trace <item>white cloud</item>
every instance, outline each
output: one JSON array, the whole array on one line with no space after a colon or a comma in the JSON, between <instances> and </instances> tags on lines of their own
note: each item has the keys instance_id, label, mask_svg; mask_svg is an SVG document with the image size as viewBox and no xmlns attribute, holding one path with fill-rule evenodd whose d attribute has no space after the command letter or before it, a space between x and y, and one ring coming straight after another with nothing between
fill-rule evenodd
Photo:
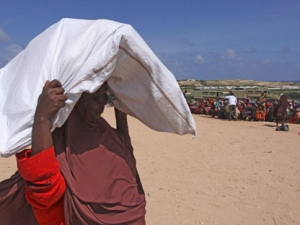
<instances>
[{"instance_id":1,"label":"white cloud","mask_svg":"<svg viewBox=\"0 0 300 225\"><path fill-rule=\"evenodd\" d=\"M16 55L20 53L23 49L22 47L16 44L10 44L12 45L8 45L4 52L0 55L0 62L1 66L4 65L14 58Z\"/></svg>"},{"instance_id":2,"label":"white cloud","mask_svg":"<svg viewBox=\"0 0 300 225\"><path fill-rule=\"evenodd\" d=\"M244 49L244 51L242 52L249 53L256 53L257 51L258 50L254 47L249 47L251 48Z\"/></svg>"},{"instance_id":3,"label":"white cloud","mask_svg":"<svg viewBox=\"0 0 300 225\"><path fill-rule=\"evenodd\" d=\"M178 42L180 45L189 47L193 47L196 45L194 43L189 40L185 38L180 38L178 41Z\"/></svg>"},{"instance_id":4,"label":"white cloud","mask_svg":"<svg viewBox=\"0 0 300 225\"><path fill-rule=\"evenodd\" d=\"M14 44L9 45L6 49L7 53L11 54L12 56L13 54L13 57L23 50L23 49L20 45Z\"/></svg>"},{"instance_id":5,"label":"white cloud","mask_svg":"<svg viewBox=\"0 0 300 225\"><path fill-rule=\"evenodd\" d=\"M236 53L234 49L232 48L228 48L228 50L227 48L221 58L225 60L232 60L236 59Z\"/></svg>"},{"instance_id":6,"label":"white cloud","mask_svg":"<svg viewBox=\"0 0 300 225\"><path fill-rule=\"evenodd\" d=\"M1 28L0 29L0 41L6 42L10 41L10 38L8 34Z\"/></svg>"},{"instance_id":7,"label":"white cloud","mask_svg":"<svg viewBox=\"0 0 300 225\"><path fill-rule=\"evenodd\" d=\"M205 62L203 57L201 55L197 55L194 59L195 63L199 64L200 65L204 63Z\"/></svg>"},{"instance_id":8,"label":"white cloud","mask_svg":"<svg viewBox=\"0 0 300 225\"><path fill-rule=\"evenodd\" d=\"M272 63L272 60L267 58L265 60L264 58L261 62L262 64L267 65L268 65Z\"/></svg>"}]
</instances>

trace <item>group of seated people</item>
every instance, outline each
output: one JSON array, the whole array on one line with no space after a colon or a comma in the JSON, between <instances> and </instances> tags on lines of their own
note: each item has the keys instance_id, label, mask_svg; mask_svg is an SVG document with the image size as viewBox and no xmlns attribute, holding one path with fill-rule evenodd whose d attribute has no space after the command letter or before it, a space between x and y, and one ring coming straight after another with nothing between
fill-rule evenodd
<instances>
[{"instance_id":1,"label":"group of seated people","mask_svg":"<svg viewBox=\"0 0 300 225\"><path fill-rule=\"evenodd\" d=\"M276 122L276 108L278 105L278 101L266 100L266 97L263 93L258 99L254 100L250 98L246 98L245 100L238 100L236 106L236 116L238 120L253 121L263 121ZM229 119L229 109L228 100L224 98L216 99L209 98L205 100L191 100L188 104L192 113L197 114L201 114L210 115L213 117L217 117L221 119ZM288 105L286 111L286 115L284 120L290 123L295 123L300 124L300 104L296 101L288 101Z\"/></svg>"}]
</instances>

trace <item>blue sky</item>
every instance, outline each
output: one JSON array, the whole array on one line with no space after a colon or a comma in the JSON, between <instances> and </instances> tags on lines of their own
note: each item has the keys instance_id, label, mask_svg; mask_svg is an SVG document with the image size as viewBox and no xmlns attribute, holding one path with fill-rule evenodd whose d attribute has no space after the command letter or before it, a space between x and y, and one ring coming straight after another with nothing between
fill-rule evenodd
<instances>
[{"instance_id":1,"label":"blue sky","mask_svg":"<svg viewBox=\"0 0 300 225\"><path fill-rule=\"evenodd\" d=\"M300 0L197 0L172 0L149 1L137 0L59 0L44 1L30 0L0 0L0 67L2 67L25 47L32 39L51 25L57 22L62 18L103 19L109 19L125 23L131 24L144 39L161 60L173 73L177 79L192 79L205 80L228 79L277 80L295 80L300 81Z\"/></svg>"}]
</instances>

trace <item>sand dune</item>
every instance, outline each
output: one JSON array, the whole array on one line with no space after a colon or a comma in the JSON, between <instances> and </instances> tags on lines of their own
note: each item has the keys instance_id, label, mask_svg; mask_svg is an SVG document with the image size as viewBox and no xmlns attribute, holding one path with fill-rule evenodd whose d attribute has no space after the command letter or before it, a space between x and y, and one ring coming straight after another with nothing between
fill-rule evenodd
<instances>
[{"instance_id":1,"label":"sand dune","mask_svg":"<svg viewBox=\"0 0 300 225\"><path fill-rule=\"evenodd\" d=\"M276 132L274 123L264 122L228 121L216 119L201 115L194 115L198 131L196 139L189 135L185 136L157 132L150 129L137 120L130 117L129 122L131 135L139 171L145 191L147 200L147 224L159 225L180 224L186 225L190 224L215 225L233 225L237 224L246 225L262 224L279 225L283 224L292 225L300 225L300 152L298 144L300 139L300 126L296 124L290 124L290 132ZM6 178L15 171L15 157L5 158L0 159L0 180ZM110 122L114 122L113 108L107 108L103 116Z\"/></svg>"}]
</instances>

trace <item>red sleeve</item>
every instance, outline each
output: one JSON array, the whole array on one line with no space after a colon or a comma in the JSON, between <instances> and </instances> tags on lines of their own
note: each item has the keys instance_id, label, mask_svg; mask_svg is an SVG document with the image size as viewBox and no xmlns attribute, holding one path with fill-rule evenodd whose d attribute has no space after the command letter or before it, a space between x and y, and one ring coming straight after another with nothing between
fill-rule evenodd
<instances>
[{"instance_id":1,"label":"red sleeve","mask_svg":"<svg viewBox=\"0 0 300 225\"><path fill-rule=\"evenodd\" d=\"M16 155L18 169L26 184L26 200L32 205L34 213L39 224L49 224L58 225L65 224L64 219L63 198L66 187L65 181L60 172L60 167L55 155L53 146L31 157L31 150L25 150L17 154Z\"/></svg>"}]
</instances>

